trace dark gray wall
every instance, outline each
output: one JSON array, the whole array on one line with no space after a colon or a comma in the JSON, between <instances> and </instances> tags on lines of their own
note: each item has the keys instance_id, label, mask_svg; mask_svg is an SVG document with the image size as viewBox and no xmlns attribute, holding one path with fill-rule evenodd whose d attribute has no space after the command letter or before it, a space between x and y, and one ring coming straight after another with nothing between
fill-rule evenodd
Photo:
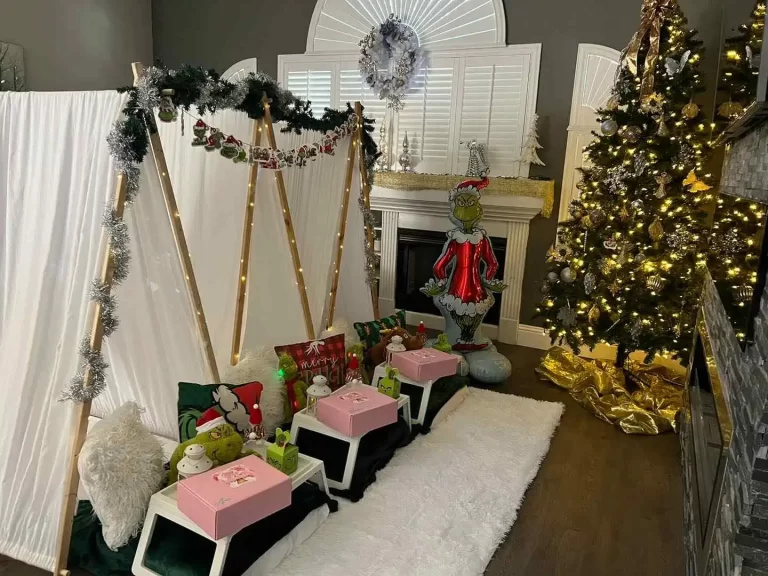
<instances>
[{"instance_id":1,"label":"dark gray wall","mask_svg":"<svg viewBox=\"0 0 768 576\"><path fill-rule=\"evenodd\" d=\"M542 43L543 49L537 110L541 118L540 140L544 147L541 156L548 166L533 168L531 175L544 176L556 180L555 216L547 220L536 218L532 223L524 282L521 323L532 323L531 317L539 299L538 287L547 270L544 258L547 249L554 241L568 125L578 43L601 44L621 50L626 46L639 23L641 0L545 0L541 1L505 0L508 44ZM263 71L275 76L277 69L277 54L304 53L309 24L316 0L153 0L153 19L154 54L171 67L186 63L202 65L222 71L240 59L256 56ZM717 25L711 14L712 6L728 0L679 0L694 26L703 25L709 38L717 36Z\"/></svg>"},{"instance_id":2,"label":"dark gray wall","mask_svg":"<svg viewBox=\"0 0 768 576\"><path fill-rule=\"evenodd\" d=\"M0 0L0 40L23 45L28 90L44 91L109 89L132 83L133 78L130 66L132 61L152 62L151 0Z\"/></svg>"}]
</instances>

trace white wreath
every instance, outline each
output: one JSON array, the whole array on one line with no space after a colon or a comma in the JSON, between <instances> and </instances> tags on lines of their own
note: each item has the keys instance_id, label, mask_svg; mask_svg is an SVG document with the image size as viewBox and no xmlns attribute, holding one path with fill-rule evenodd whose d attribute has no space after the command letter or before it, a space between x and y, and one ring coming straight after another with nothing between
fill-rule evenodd
<instances>
[{"instance_id":1,"label":"white wreath","mask_svg":"<svg viewBox=\"0 0 768 576\"><path fill-rule=\"evenodd\" d=\"M403 23L400 17L391 14L378 28L374 27L368 35L360 41L361 55L359 62L359 69L365 81L379 98L388 100L388 107L398 110L403 108L403 98L413 82L414 77L425 55L423 50L418 46L418 38L412 29Z\"/></svg>"}]
</instances>

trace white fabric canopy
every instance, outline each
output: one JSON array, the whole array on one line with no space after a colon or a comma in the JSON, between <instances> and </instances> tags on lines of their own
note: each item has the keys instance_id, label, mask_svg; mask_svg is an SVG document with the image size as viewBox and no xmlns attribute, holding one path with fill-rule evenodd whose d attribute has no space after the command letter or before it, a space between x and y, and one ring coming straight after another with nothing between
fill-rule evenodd
<instances>
[{"instance_id":1,"label":"white fabric canopy","mask_svg":"<svg viewBox=\"0 0 768 576\"><path fill-rule=\"evenodd\" d=\"M71 442L72 406L57 403L58 395L77 370L79 340L87 330L88 286L100 261L101 216L105 201L114 194L115 174L104 140L123 105L125 97L112 91L83 93L0 93L0 322L0 418L5 430L0 450L0 553L49 570L53 568L59 519Z\"/></svg>"},{"instance_id":2,"label":"white fabric canopy","mask_svg":"<svg viewBox=\"0 0 768 576\"><path fill-rule=\"evenodd\" d=\"M217 152L191 146L191 121L187 120L186 135L181 135L180 122L161 124L159 128L191 253L218 363L223 368L230 360L235 304L248 182L248 167L225 159ZM242 345L244 350L305 340L307 335L273 170L261 170L258 176L247 289L247 300ZM335 255L348 149L352 139L347 137L337 148L334 156L322 156L304 167L283 170L316 336L324 330ZM365 283L362 217L357 202L360 191L360 178L357 170L350 191L348 225L340 274L350 282L349 286L340 287L336 315L352 321L373 319L370 293ZM250 141L253 124L243 113L226 111L202 118L209 124L246 142ZM294 148L322 139L322 133L305 131L301 134L284 133L275 125L277 143L280 148ZM268 144L264 133L261 145Z\"/></svg>"}]
</instances>

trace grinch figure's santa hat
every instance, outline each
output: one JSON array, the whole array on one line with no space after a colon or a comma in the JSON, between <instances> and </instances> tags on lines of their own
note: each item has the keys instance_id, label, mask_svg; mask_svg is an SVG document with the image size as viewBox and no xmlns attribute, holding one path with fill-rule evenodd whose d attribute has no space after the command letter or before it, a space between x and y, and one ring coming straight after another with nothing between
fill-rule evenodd
<instances>
[{"instance_id":1,"label":"grinch figure's santa hat","mask_svg":"<svg viewBox=\"0 0 768 576\"><path fill-rule=\"evenodd\" d=\"M449 194L449 199L452 203L457 195L464 193L470 193L480 198L480 191L489 185L488 177L481 180L467 180L457 185Z\"/></svg>"}]
</instances>

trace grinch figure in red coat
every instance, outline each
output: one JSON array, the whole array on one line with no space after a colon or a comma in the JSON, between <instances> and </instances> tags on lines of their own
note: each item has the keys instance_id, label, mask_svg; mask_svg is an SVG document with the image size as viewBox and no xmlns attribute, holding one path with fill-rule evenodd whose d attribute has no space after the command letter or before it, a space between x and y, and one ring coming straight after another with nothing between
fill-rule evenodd
<instances>
[{"instance_id":1,"label":"grinch figure in red coat","mask_svg":"<svg viewBox=\"0 0 768 576\"><path fill-rule=\"evenodd\" d=\"M480 203L480 191L488 185L487 177L480 180L468 180L460 184L450 192L450 219L458 227L447 232L448 239L439 258L434 266L434 276L421 291L431 297L445 319L448 339L455 351L463 352L470 368L470 374L485 382L501 382L508 376L511 368L507 359L497 353L490 340L481 336L480 327L485 316L495 301L494 294L502 292L507 286L500 280L495 278L499 266L486 231L478 225L483 217L483 209Z\"/></svg>"}]
</instances>

